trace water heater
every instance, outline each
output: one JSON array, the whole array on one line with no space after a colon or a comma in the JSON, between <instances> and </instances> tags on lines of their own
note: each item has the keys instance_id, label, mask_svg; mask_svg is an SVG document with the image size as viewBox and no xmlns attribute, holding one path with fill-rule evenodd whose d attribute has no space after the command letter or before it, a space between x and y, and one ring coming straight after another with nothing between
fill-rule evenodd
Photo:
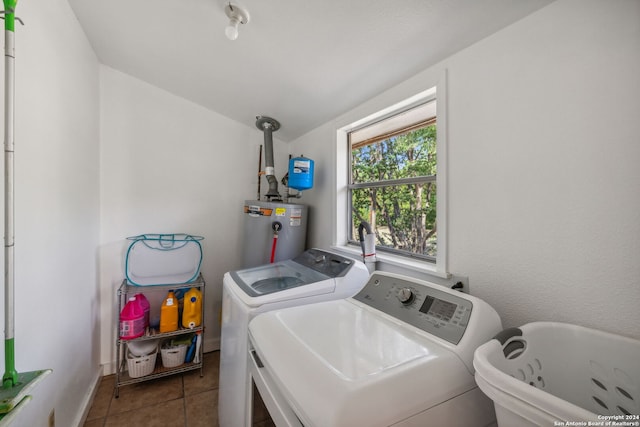
<instances>
[{"instance_id":1,"label":"water heater","mask_svg":"<svg viewBox=\"0 0 640 427\"><path fill-rule=\"evenodd\" d=\"M293 258L302 253L305 249L307 226L307 215L308 209L306 205L288 203L247 200L244 206L243 214L244 218L243 223L244 236L243 241L243 269Z\"/></svg>"}]
</instances>

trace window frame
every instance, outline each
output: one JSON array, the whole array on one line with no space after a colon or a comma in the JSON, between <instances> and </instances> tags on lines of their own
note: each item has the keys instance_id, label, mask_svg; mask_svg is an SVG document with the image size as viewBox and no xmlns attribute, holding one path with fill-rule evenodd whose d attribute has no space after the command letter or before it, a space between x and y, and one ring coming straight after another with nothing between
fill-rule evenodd
<instances>
[{"instance_id":1,"label":"window frame","mask_svg":"<svg viewBox=\"0 0 640 427\"><path fill-rule=\"evenodd\" d=\"M447 91L446 70L444 70L434 85L427 89L378 111L340 127L336 126L336 156L335 160L336 174L333 237L333 248L361 256L359 245L349 242L351 219L350 181L351 165L351 148L348 136L349 132L359 129L435 99L437 103L436 108L437 136L436 144L437 160L437 172L435 178L437 189L437 201L436 211L438 228L437 237L437 254L434 261L403 252L398 254L392 250L378 251L376 256L383 270L387 265L406 268L435 275L439 277L449 277L447 253L448 229L448 182L447 121Z\"/></svg>"},{"instance_id":2,"label":"window frame","mask_svg":"<svg viewBox=\"0 0 640 427\"><path fill-rule=\"evenodd\" d=\"M437 93L435 92L431 95L426 97L422 102L397 111L388 117L367 123L359 127L350 130L347 134L347 142L349 154L348 183L347 187L348 197L348 206L349 212L353 212L353 190L400 186L433 182L437 185L437 174L416 177L398 178L394 179L357 183L352 183L353 173L353 163L352 154L354 147L367 144L375 143L375 141L383 141L396 135L400 135L429 126L433 124L437 124ZM375 125L379 123L395 117L403 115L411 110L426 106L435 102L436 107L435 116L399 128L394 131L383 134L378 134L362 142L351 142L351 134ZM427 262L436 263L436 257L432 256L415 253L391 247L379 247L380 252L386 252L427 261ZM358 241L351 236L351 231L347 237L347 244L359 245ZM349 230L353 230L354 226L353 222L353 216L349 214ZM436 154L437 152L437 136L436 138Z\"/></svg>"}]
</instances>

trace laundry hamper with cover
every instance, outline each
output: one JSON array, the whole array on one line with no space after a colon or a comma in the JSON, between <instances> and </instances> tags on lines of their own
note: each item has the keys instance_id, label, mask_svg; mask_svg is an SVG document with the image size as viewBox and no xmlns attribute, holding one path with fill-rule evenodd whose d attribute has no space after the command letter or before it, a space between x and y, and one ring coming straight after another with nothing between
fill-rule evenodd
<instances>
[{"instance_id":1,"label":"laundry hamper with cover","mask_svg":"<svg viewBox=\"0 0 640 427\"><path fill-rule=\"evenodd\" d=\"M571 324L551 322L533 322L518 328L506 329L490 341L479 347L474 354L475 379L480 389L494 401L498 425L502 427L520 426L613 425L640 426L640 341L621 336Z\"/></svg>"},{"instance_id":2,"label":"laundry hamper with cover","mask_svg":"<svg viewBox=\"0 0 640 427\"><path fill-rule=\"evenodd\" d=\"M192 282L198 278L203 257L202 248L200 242L204 237L180 233L181 234L144 234L126 238L131 241L126 253L125 264L125 272L127 280L130 284L137 286L164 285L182 284Z\"/></svg>"}]
</instances>

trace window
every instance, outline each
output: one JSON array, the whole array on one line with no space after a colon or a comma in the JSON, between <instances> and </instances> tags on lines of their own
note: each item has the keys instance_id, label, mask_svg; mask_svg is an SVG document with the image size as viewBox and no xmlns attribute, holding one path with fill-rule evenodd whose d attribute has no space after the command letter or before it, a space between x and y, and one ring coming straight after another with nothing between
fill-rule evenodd
<instances>
[{"instance_id":1,"label":"window","mask_svg":"<svg viewBox=\"0 0 640 427\"><path fill-rule=\"evenodd\" d=\"M350 153L348 195L350 207L349 243L358 243L358 226L363 222L367 222L375 234L377 250L415 257L435 262L437 255L437 185L436 181L437 159L437 125L435 92L429 98L423 99L419 105L407 108L348 132L348 144Z\"/></svg>"},{"instance_id":2,"label":"window","mask_svg":"<svg viewBox=\"0 0 640 427\"><path fill-rule=\"evenodd\" d=\"M378 232L376 246L378 269L401 272L408 270L444 278L449 277L447 254L448 221L447 142L447 72L444 68L440 73L420 76L386 92L337 119L335 123L335 190L333 202L333 248L356 255L362 253L356 230L361 220L371 221L372 231ZM387 139L394 139L394 146L412 139L421 141L408 156L406 148L400 159L394 157L396 152L388 149ZM424 90L425 78L432 81L432 88ZM413 87L415 95L406 97ZM395 227L393 236L388 223ZM368 110L373 112L367 115L361 113ZM386 174L380 175L384 166ZM386 165L378 165L384 161Z\"/></svg>"}]
</instances>

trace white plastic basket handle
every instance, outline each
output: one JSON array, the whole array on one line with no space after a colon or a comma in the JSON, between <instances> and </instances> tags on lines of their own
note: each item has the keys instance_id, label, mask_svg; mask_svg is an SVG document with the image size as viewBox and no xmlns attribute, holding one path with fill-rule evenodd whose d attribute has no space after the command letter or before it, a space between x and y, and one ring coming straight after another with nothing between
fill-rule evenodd
<instances>
[{"instance_id":1,"label":"white plastic basket handle","mask_svg":"<svg viewBox=\"0 0 640 427\"><path fill-rule=\"evenodd\" d=\"M140 241L148 247L152 249L167 250L179 249L190 242L202 240L204 239L204 237L181 233L173 234L144 234L135 236L127 237L127 240Z\"/></svg>"},{"instance_id":2,"label":"white plastic basket handle","mask_svg":"<svg viewBox=\"0 0 640 427\"><path fill-rule=\"evenodd\" d=\"M522 339L523 334L522 329L513 327L503 330L493 338L499 341L502 346L503 352L506 359L515 359L523 353L526 347L526 340Z\"/></svg>"}]
</instances>

